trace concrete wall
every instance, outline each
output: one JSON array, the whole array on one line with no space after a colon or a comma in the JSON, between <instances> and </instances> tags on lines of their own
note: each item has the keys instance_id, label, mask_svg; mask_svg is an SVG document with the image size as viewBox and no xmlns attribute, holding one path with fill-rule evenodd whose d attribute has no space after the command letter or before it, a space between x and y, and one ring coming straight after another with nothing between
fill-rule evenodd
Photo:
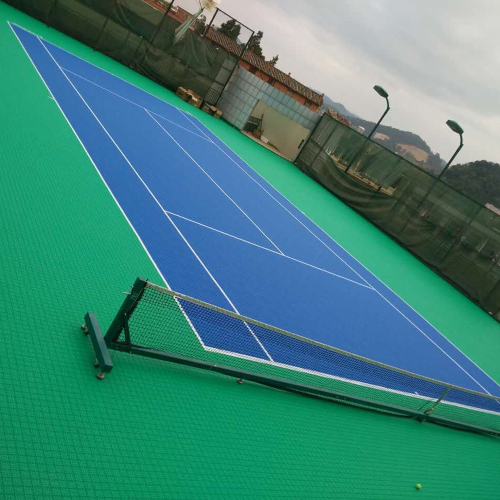
<instances>
[{"instance_id":1,"label":"concrete wall","mask_svg":"<svg viewBox=\"0 0 500 500\"><path fill-rule=\"evenodd\" d=\"M303 141L309 136L310 130L304 127L290 118L280 113L262 101L259 101L250 115L258 118L262 118L262 134L269 139L269 143L276 147L284 156L293 161L299 152L299 146L303 145Z\"/></svg>"}]
</instances>

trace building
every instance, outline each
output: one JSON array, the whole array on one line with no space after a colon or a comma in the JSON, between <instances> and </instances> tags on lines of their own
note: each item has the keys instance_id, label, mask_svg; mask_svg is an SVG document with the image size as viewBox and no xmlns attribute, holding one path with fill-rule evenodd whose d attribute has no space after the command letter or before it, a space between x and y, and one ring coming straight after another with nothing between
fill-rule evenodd
<instances>
[{"instance_id":1,"label":"building","mask_svg":"<svg viewBox=\"0 0 500 500\"><path fill-rule=\"evenodd\" d=\"M291 98L315 112L322 106L324 94L320 94L309 88L295 79L291 77L290 73L286 73L277 68L269 62L249 51L245 51L238 63L238 65ZM241 54L242 46L235 41L213 28L210 28L205 36L218 46L237 57Z\"/></svg>"},{"instance_id":2,"label":"building","mask_svg":"<svg viewBox=\"0 0 500 500\"><path fill-rule=\"evenodd\" d=\"M202 35L216 47L225 51L229 56L225 64L205 99L209 102L214 103L223 111L222 118L238 129L245 130L250 119L259 121L259 131L270 148L290 160L294 160L324 112L322 107L324 95L314 91L274 65L250 51L242 52L244 45L228 37L212 26ZM174 4L167 15L180 23L187 20L191 14ZM168 7L168 3L154 0L143 0L164 13Z\"/></svg>"}]
</instances>

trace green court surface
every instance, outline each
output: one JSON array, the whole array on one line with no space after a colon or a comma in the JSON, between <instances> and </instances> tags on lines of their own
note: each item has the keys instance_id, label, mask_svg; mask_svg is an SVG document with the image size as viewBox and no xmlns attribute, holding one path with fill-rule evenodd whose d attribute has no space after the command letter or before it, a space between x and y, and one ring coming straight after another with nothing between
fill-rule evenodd
<instances>
[{"instance_id":1,"label":"green court surface","mask_svg":"<svg viewBox=\"0 0 500 500\"><path fill-rule=\"evenodd\" d=\"M8 26L8 19L179 107L190 110L269 181L424 316L496 380L500 382L500 325L415 259L289 163L257 145L232 128L188 106L170 92L104 56L0 2L1 119L0 124L0 276L2 285L0 307L0 499L176 499L261 498L362 499L381 498L498 499L500 488L500 440L408 419L294 395L251 383L238 384L232 378L115 352L115 369L103 382L94 378L93 350L79 328L86 310L94 311L105 329L135 278L141 275L160 285L162 280Z\"/></svg>"}]
</instances>

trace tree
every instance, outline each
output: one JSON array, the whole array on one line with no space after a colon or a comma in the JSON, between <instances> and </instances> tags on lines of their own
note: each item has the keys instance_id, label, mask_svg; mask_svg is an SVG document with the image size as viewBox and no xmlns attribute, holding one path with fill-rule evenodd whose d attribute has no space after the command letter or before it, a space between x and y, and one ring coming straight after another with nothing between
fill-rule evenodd
<instances>
[{"instance_id":1,"label":"tree","mask_svg":"<svg viewBox=\"0 0 500 500\"><path fill-rule=\"evenodd\" d=\"M277 63L279 59L279 56L277 55L273 57L269 62L272 66L276 66Z\"/></svg>"},{"instance_id":2,"label":"tree","mask_svg":"<svg viewBox=\"0 0 500 500\"><path fill-rule=\"evenodd\" d=\"M232 40L236 41L239 35L240 35L241 27L234 19L231 19L226 22L221 24L221 25L218 29L219 32L225 35Z\"/></svg>"},{"instance_id":3,"label":"tree","mask_svg":"<svg viewBox=\"0 0 500 500\"><path fill-rule=\"evenodd\" d=\"M263 36L263 32L258 30L257 34L254 34L251 39L248 46L248 50L252 52L256 55L262 57L263 57L263 52L261 47L261 43Z\"/></svg>"},{"instance_id":4,"label":"tree","mask_svg":"<svg viewBox=\"0 0 500 500\"><path fill-rule=\"evenodd\" d=\"M500 165L495 163L484 160L480 160L464 164L456 164L447 170L442 179L446 183L452 186L459 191L464 193L481 204L489 203L500 208Z\"/></svg>"}]
</instances>

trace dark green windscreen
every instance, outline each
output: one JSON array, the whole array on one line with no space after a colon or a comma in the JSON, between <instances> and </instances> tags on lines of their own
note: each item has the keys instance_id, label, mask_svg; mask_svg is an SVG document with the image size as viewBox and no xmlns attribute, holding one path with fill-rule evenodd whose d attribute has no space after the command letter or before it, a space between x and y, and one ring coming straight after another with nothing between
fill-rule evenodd
<instances>
[{"instance_id":1,"label":"dark green windscreen","mask_svg":"<svg viewBox=\"0 0 500 500\"><path fill-rule=\"evenodd\" d=\"M500 248L500 217L496 214L399 156L325 114L296 160L297 166L400 243L483 308L498 319L500 311L500 268L499 264Z\"/></svg>"}]
</instances>

